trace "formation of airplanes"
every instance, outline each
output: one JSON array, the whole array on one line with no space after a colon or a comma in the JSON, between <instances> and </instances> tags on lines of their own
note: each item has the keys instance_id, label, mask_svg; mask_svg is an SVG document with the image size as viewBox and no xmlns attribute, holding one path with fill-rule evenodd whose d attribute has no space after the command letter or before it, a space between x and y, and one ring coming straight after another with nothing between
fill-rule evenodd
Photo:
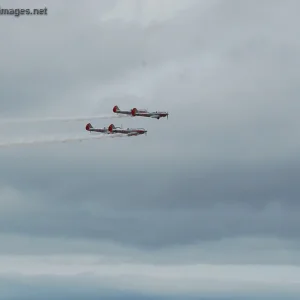
<instances>
[{"instance_id":1,"label":"formation of airplanes","mask_svg":"<svg viewBox=\"0 0 300 300\"><path fill-rule=\"evenodd\" d=\"M146 135L147 134L147 130L143 128L129 128L117 127L113 124L111 124L107 127L99 128L94 128L90 122L86 126L86 130L90 132L95 132L109 134L113 134L117 133L124 134L128 136L136 136L144 134ZM154 111L156 112L148 112L147 110L134 108L130 110L126 111L120 110L118 106L116 104L113 108L113 112L117 114L122 114L134 117L139 116L143 117L147 117L159 119L162 117L167 117L168 119L168 112Z\"/></svg>"},{"instance_id":2,"label":"formation of airplanes","mask_svg":"<svg viewBox=\"0 0 300 300\"><path fill-rule=\"evenodd\" d=\"M143 134L147 134L147 130L143 128L129 128L117 127L113 124L111 124L107 127L99 128L95 128L90 124L92 123L88 123L86 126L86 130L92 132L96 132L110 134L118 133L125 134L129 136L135 136Z\"/></svg>"},{"instance_id":3,"label":"formation of airplanes","mask_svg":"<svg viewBox=\"0 0 300 300\"><path fill-rule=\"evenodd\" d=\"M133 108L130 110L126 111L120 110L118 106L117 105L113 107L113 112L117 114L121 114L130 115L133 117L137 116L154 118L159 119L162 117L167 117L168 119L168 112L158 111L153 112L149 112L145 109L141 109Z\"/></svg>"}]
</instances>

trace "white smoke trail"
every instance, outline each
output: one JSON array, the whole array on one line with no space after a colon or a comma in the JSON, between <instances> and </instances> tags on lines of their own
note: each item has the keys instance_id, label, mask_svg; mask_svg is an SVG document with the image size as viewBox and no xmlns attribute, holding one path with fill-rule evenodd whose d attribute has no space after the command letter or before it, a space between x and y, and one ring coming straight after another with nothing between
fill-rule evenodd
<instances>
[{"instance_id":1,"label":"white smoke trail","mask_svg":"<svg viewBox=\"0 0 300 300\"><path fill-rule=\"evenodd\" d=\"M126 115L118 115L111 114L107 115L103 115L87 116L67 117L55 117L39 118L33 119L35 118L25 119L19 119L21 118L15 119L0 119L0 123L33 123L40 122L59 121L65 122L78 121L88 121L92 119L109 119L129 117L131 116Z\"/></svg>"},{"instance_id":2,"label":"white smoke trail","mask_svg":"<svg viewBox=\"0 0 300 300\"><path fill-rule=\"evenodd\" d=\"M83 137L63 138L57 138L40 140L34 139L36 140L23 140L11 142L0 143L0 148L7 147L15 146L32 145L42 144L61 143L66 143L70 142L77 141L81 142L85 140L96 140L108 138L127 137L127 135L121 134L101 134L97 135L92 135L87 137Z\"/></svg>"}]
</instances>

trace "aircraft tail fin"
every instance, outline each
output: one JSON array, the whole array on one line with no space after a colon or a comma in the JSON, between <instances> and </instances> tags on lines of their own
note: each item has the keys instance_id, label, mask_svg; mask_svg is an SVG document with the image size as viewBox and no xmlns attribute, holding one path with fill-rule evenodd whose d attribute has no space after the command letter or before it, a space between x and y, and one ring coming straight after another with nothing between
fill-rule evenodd
<instances>
[{"instance_id":1,"label":"aircraft tail fin","mask_svg":"<svg viewBox=\"0 0 300 300\"><path fill-rule=\"evenodd\" d=\"M119 108L116 104L113 108L113 112L116 113L121 110Z\"/></svg>"},{"instance_id":2,"label":"aircraft tail fin","mask_svg":"<svg viewBox=\"0 0 300 300\"><path fill-rule=\"evenodd\" d=\"M91 123L88 123L86 126L86 130L89 131L91 130L89 129L93 129L93 125L92 127Z\"/></svg>"},{"instance_id":3,"label":"aircraft tail fin","mask_svg":"<svg viewBox=\"0 0 300 300\"><path fill-rule=\"evenodd\" d=\"M110 124L108 128L108 131L111 132L114 130L112 129L116 129L115 128L114 124Z\"/></svg>"},{"instance_id":4,"label":"aircraft tail fin","mask_svg":"<svg viewBox=\"0 0 300 300\"><path fill-rule=\"evenodd\" d=\"M138 108L133 108L131 111L132 116L135 116L138 110L136 109Z\"/></svg>"}]
</instances>

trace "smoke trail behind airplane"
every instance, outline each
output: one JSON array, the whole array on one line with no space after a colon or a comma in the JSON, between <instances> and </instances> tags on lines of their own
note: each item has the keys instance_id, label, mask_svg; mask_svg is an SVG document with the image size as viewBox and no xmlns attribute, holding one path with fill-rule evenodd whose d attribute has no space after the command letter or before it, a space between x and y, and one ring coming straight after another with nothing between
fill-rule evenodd
<instances>
[{"instance_id":1,"label":"smoke trail behind airplane","mask_svg":"<svg viewBox=\"0 0 300 300\"><path fill-rule=\"evenodd\" d=\"M44 144L61 143L76 142L74 141L81 142L85 140L98 140L108 138L126 137L122 134L116 134L110 135L104 134L100 134L98 135L93 135L86 137L80 137L62 138L58 138L39 140L38 139L32 140L24 140L1 143L0 144L0 148L7 147L15 146L32 145Z\"/></svg>"},{"instance_id":2,"label":"smoke trail behind airplane","mask_svg":"<svg viewBox=\"0 0 300 300\"><path fill-rule=\"evenodd\" d=\"M0 123L29 123L44 122L59 121L63 122L82 121L88 121L94 119L106 119L124 118L127 118L131 116L123 115L114 115L110 114L108 115L103 115L87 116L67 117L55 117L39 118L33 119L35 118L23 119L19 119L21 118L15 119L0 119Z\"/></svg>"}]
</instances>

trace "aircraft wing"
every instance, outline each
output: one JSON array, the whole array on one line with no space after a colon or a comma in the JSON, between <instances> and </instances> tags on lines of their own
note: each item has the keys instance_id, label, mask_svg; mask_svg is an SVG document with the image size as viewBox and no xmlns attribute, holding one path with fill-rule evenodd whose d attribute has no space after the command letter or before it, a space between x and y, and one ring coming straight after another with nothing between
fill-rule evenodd
<instances>
[{"instance_id":1,"label":"aircraft wing","mask_svg":"<svg viewBox=\"0 0 300 300\"><path fill-rule=\"evenodd\" d=\"M135 132L130 132L126 135L131 136L139 135L141 133L137 132L133 131Z\"/></svg>"},{"instance_id":2,"label":"aircraft wing","mask_svg":"<svg viewBox=\"0 0 300 300\"><path fill-rule=\"evenodd\" d=\"M150 117L153 118L159 118L161 116L158 114L151 114Z\"/></svg>"}]
</instances>

